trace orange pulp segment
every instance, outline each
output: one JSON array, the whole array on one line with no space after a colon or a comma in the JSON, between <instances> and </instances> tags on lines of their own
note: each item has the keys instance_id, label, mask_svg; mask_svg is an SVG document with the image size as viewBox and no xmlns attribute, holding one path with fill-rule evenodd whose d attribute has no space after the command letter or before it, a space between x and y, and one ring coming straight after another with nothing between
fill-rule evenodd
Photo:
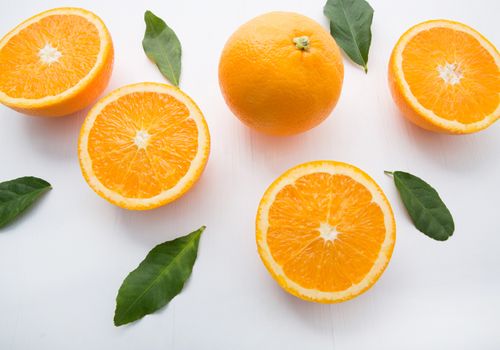
<instances>
[{"instance_id":1,"label":"orange pulp segment","mask_svg":"<svg viewBox=\"0 0 500 350\"><path fill-rule=\"evenodd\" d=\"M256 223L257 229L257 242L259 253L265 265L272 275L285 290L305 300L330 303L348 300L361 293L373 285L388 264L395 241L395 224L392 210L383 192L371 178L359 169L347 164L333 161L317 161L300 165L289 170L276 180L265 193L259 206Z\"/></svg>"},{"instance_id":2,"label":"orange pulp segment","mask_svg":"<svg viewBox=\"0 0 500 350\"><path fill-rule=\"evenodd\" d=\"M113 58L113 49L110 35L103 22L94 14L86 10L75 8L60 8L47 11L37 15L17 26L0 41L0 65L2 73L0 77L0 102L26 113L38 115L57 116L71 113L83 108L96 99L106 86L111 73Z\"/></svg>"},{"instance_id":3,"label":"orange pulp segment","mask_svg":"<svg viewBox=\"0 0 500 350\"><path fill-rule=\"evenodd\" d=\"M436 20L422 23L413 27L402 36L394 48L389 69L389 79L396 102L406 116L418 125L431 130L452 133L464 133L475 132L488 126L500 117L500 55L494 46L475 30L461 23L445 20Z\"/></svg>"},{"instance_id":4,"label":"orange pulp segment","mask_svg":"<svg viewBox=\"0 0 500 350\"><path fill-rule=\"evenodd\" d=\"M194 102L185 94L178 89L165 84L153 83L140 83L120 88L104 98L90 111L82 127L79 145L79 155L82 171L90 186L99 194L111 202L127 209L150 209L170 202L184 194L198 179L207 161L210 144L208 128L201 112Z\"/></svg>"}]
</instances>

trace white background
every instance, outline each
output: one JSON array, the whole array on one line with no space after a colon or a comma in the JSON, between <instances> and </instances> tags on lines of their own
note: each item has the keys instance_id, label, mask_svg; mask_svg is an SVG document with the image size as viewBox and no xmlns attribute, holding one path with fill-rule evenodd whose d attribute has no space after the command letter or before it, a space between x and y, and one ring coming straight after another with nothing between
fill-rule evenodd
<instances>
[{"instance_id":1,"label":"white background","mask_svg":"<svg viewBox=\"0 0 500 350\"><path fill-rule=\"evenodd\" d=\"M196 100L207 119L213 139L209 163L199 183L185 197L165 207L147 212L132 212L115 207L94 194L81 175L77 159L77 136L86 112L55 120L30 118L0 105L0 181L32 174L48 180L55 187L26 216L0 232L0 349L341 349L500 349L500 161L500 123L472 136L449 136L430 133L411 125L401 117L391 99L387 83L387 65L390 53L398 37L413 24L438 17L463 21L480 31L495 44L500 45L499 0L468 0L370 1L375 10L368 75L345 59L345 77L341 98L331 117L309 133L287 138L272 138L253 133L231 115L218 88L217 70L219 56L226 39L239 25L257 15L273 10L297 11L327 25L322 10L325 0L101 1L56 1L0 0L0 36L33 14L53 7L74 5L90 9L103 18L114 39L116 62L108 91L125 84L143 81L166 81L147 59L140 44L144 33L143 13L148 8L161 17L177 32L183 47L181 87ZM260 197L271 182L284 171L298 163L318 159L333 159L351 163L367 171L383 188L393 206L397 223L397 243L388 269L372 289L352 301L336 305L322 305L305 302L283 292L266 271L257 254L254 235L254 219ZM122 281L154 245L199 228L206 225L194 271L183 292L164 309L129 326L117 328L112 324L116 293ZM437 188L455 217L456 232L448 242L435 242L414 229L401 204L391 179L383 174L384 170L407 170L427 180Z\"/></svg>"}]
</instances>

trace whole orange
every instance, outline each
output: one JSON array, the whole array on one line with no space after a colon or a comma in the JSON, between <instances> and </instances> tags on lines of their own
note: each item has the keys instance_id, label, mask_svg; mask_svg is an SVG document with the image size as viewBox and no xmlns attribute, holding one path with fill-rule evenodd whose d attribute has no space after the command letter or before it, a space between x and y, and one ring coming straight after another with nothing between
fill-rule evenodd
<instances>
[{"instance_id":1,"label":"whole orange","mask_svg":"<svg viewBox=\"0 0 500 350\"><path fill-rule=\"evenodd\" d=\"M341 91L344 71L341 54L337 45L329 33L319 24L313 20L300 14L285 12L272 12L257 17L244 24L229 38L222 52L219 67L219 81L224 98L232 111L243 123L256 130L273 135L288 135L303 132L316 126L329 116L337 102Z\"/></svg>"}]
</instances>

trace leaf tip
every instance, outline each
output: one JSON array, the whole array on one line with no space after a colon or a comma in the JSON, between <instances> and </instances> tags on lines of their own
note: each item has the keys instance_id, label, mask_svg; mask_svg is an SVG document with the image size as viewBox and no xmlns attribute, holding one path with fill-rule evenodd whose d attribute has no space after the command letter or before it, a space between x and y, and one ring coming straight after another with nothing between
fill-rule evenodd
<instances>
[{"instance_id":1,"label":"leaf tip","mask_svg":"<svg viewBox=\"0 0 500 350\"><path fill-rule=\"evenodd\" d=\"M116 328L117 327L122 326L132 322L131 320L127 320L127 317L123 317L125 316L117 307L115 310L114 319L113 317L113 322Z\"/></svg>"},{"instance_id":2,"label":"leaf tip","mask_svg":"<svg viewBox=\"0 0 500 350\"><path fill-rule=\"evenodd\" d=\"M146 10L144 14L144 21L148 24L149 24L157 18L158 18L152 11L148 10Z\"/></svg>"},{"instance_id":3,"label":"leaf tip","mask_svg":"<svg viewBox=\"0 0 500 350\"><path fill-rule=\"evenodd\" d=\"M122 324L119 319L117 314L117 310L115 310L115 314L113 320L114 326L117 327L121 326Z\"/></svg>"},{"instance_id":4,"label":"leaf tip","mask_svg":"<svg viewBox=\"0 0 500 350\"><path fill-rule=\"evenodd\" d=\"M115 317L114 321L114 325L115 327L119 327L125 325L126 323L127 322L123 322L119 320L118 321Z\"/></svg>"},{"instance_id":5,"label":"leaf tip","mask_svg":"<svg viewBox=\"0 0 500 350\"><path fill-rule=\"evenodd\" d=\"M388 175L389 176L393 176L393 172L391 171L384 170L384 174Z\"/></svg>"},{"instance_id":6,"label":"leaf tip","mask_svg":"<svg viewBox=\"0 0 500 350\"><path fill-rule=\"evenodd\" d=\"M432 236L424 232L424 234L425 234L431 238L437 241L442 242L446 241L453 235L451 234L448 236Z\"/></svg>"}]
</instances>

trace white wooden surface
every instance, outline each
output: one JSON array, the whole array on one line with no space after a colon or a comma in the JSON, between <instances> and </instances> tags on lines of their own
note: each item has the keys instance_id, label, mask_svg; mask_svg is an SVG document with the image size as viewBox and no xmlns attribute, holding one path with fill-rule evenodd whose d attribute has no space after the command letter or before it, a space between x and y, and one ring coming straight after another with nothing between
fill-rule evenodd
<instances>
[{"instance_id":1,"label":"white wooden surface","mask_svg":"<svg viewBox=\"0 0 500 350\"><path fill-rule=\"evenodd\" d=\"M108 91L130 82L165 80L142 52L143 12L148 8L163 18L177 33L183 45L183 71L180 86L198 102L209 123L213 144L210 160L201 181L186 196L171 205L149 212L130 212L112 206L91 192L81 176L76 153L77 137L85 112L64 119L50 120L28 118L0 105L0 180L35 174L50 181L55 188L25 217L0 233L0 349L314 349L500 349L500 161L500 124L478 134L458 137L433 134L417 128L402 119L390 98L386 77L389 54L399 35L412 25L431 18L449 18L470 24L498 46L500 41L498 26L499 0L433 0L409 1L370 0L375 10L368 76L346 60L344 86L338 106L326 122L306 134L288 138L265 137L249 131L229 112L219 91L217 76L218 58L226 39L242 22L270 10L292 10L309 16L328 26L322 12L324 0L99 1L0 0L0 35L28 17L51 7L75 5L93 10L105 20L115 42L116 64ZM313 159L336 159L362 167L383 187L394 208L398 225L396 249L388 269L373 289L354 300L338 305L321 305L304 302L284 293L266 272L258 257L254 240L254 219L259 199L271 181L291 166ZM183 292L165 309L130 326L115 328L112 322L116 292L126 274L133 269L154 245L195 229L207 224L192 277ZM402 207L391 180L382 174L385 169L408 170L424 178L437 187L456 219L456 232L448 242L438 243L415 231Z\"/></svg>"}]
</instances>

